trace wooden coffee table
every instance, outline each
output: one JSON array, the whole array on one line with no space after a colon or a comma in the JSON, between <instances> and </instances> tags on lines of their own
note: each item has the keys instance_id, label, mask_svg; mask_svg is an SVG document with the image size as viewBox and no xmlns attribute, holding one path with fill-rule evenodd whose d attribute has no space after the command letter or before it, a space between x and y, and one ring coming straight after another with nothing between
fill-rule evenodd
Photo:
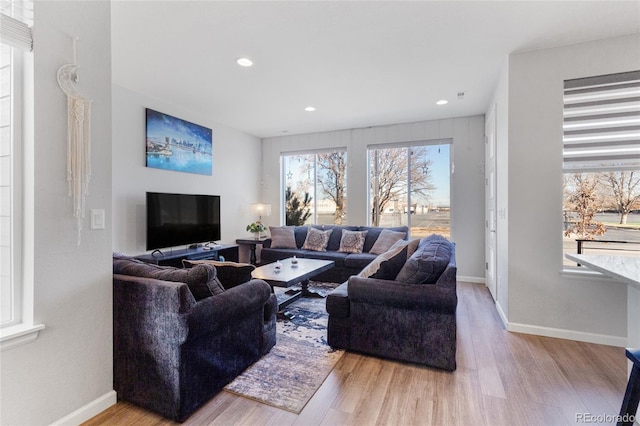
<instances>
[{"instance_id":1,"label":"wooden coffee table","mask_svg":"<svg viewBox=\"0 0 640 426\"><path fill-rule=\"evenodd\" d=\"M319 294L308 289L309 279L320 273L330 269L334 266L335 262L327 260L309 259L297 258L297 266L292 264L292 258L288 258L280 261L281 265L281 271L276 271L274 267L275 263L264 265L257 268L252 272L252 277L256 279L261 279L272 285L272 291L274 286L283 287L290 287L296 284L300 283L302 289L294 291L290 290L285 293L287 297L278 300L278 307L280 311L297 299L301 297L324 297Z\"/></svg>"}]
</instances>

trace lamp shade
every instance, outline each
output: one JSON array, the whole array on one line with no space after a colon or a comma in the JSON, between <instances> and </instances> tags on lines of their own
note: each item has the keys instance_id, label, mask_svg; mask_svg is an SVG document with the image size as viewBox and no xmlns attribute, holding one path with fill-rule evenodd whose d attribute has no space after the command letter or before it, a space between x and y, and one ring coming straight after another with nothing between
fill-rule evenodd
<instances>
[{"instance_id":1,"label":"lamp shade","mask_svg":"<svg viewBox=\"0 0 640 426\"><path fill-rule=\"evenodd\" d=\"M256 215L261 217L265 217L270 216L271 212L271 204L261 203L255 203L251 204L251 211Z\"/></svg>"}]
</instances>

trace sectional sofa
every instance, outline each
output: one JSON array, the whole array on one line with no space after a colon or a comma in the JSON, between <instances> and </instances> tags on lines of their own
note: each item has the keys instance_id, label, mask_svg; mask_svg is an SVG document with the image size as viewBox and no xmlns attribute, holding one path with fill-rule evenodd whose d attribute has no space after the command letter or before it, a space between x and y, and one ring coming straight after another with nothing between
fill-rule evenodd
<instances>
[{"instance_id":1,"label":"sectional sofa","mask_svg":"<svg viewBox=\"0 0 640 426\"><path fill-rule=\"evenodd\" d=\"M380 254L387 250L391 245L399 239L407 240L409 228L405 226L387 228L359 226L323 225L307 226L270 227L271 238L264 241L261 253L261 263L265 264L291 257L331 260L335 262L335 267L313 278L314 280L341 283L345 281L352 275L356 275ZM328 240L325 248L313 247L313 249L304 247L311 228L328 233ZM345 244L348 235L353 240L357 240L358 234L363 237L361 252L351 244Z\"/></svg>"}]
</instances>

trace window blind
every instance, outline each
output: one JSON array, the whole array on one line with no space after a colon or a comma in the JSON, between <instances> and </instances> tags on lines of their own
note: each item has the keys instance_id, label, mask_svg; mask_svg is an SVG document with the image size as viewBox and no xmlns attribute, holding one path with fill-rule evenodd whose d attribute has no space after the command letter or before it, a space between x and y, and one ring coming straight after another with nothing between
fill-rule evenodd
<instances>
[{"instance_id":1,"label":"window blind","mask_svg":"<svg viewBox=\"0 0 640 426\"><path fill-rule=\"evenodd\" d=\"M627 170L640 169L640 70L622 73L569 80L564 81L563 168L565 172L594 172L608 170Z\"/></svg>"},{"instance_id":2,"label":"window blind","mask_svg":"<svg viewBox=\"0 0 640 426\"><path fill-rule=\"evenodd\" d=\"M32 1L22 0L23 1L13 0L0 0L0 39L3 43L22 50L31 51L33 45L31 27L33 20L33 5Z\"/></svg>"}]
</instances>

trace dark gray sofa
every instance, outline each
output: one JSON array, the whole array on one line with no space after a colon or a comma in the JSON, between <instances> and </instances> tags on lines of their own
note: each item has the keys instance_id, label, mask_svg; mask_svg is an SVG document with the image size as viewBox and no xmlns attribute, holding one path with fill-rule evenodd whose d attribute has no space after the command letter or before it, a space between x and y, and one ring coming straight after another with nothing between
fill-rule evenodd
<instances>
[{"instance_id":1,"label":"dark gray sofa","mask_svg":"<svg viewBox=\"0 0 640 426\"><path fill-rule=\"evenodd\" d=\"M328 327L328 342L332 347L345 349L397 360L412 362L452 371L456 369L456 309L457 305L455 245L439 236L432 236L421 240L417 249L410 259L413 263L415 275L428 276L427 283L408 283L404 281L369 278L353 276L327 296L326 305L329 314ZM434 257L439 258L438 264L430 263Z\"/></svg>"},{"instance_id":2,"label":"dark gray sofa","mask_svg":"<svg viewBox=\"0 0 640 426\"><path fill-rule=\"evenodd\" d=\"M297 248L271 248L271 237L263 242L261 254L261 263L265 264L291 257L308 258L328 260L332 260L336 263L333 268L313 278L318 281L341 283L347 280L350 276L358 273L374 259L378 256L369 252L383 230L386 229L405 233L404 239L408 239L408 227L404 226L387 228L377 227L330 225L313 225L312 227L325 230L332 229L326 251L302 250L307 234L308 226L293 226ZM367 231L362 253L347 253L339 252L341 238L343 229L354 231Z\"/></svg>"},{"instance_id":3,"label":"dark gray sofa","mask_svg":"<svg viewBox=\"0 0 640 426\"><path fill-rule=\"evenodd\" d=\"M131 259L114 257L114 387L119 397L174 420L182 421L275 345L277 301L268 284L260 280L251 280L239 285L232 283L225 290L216 279L217 269L210 265L196 265L191 270L155 266ZM207 288L200 280L203 276L214 294L206 295Z\"/></svg>"}]
</instances>

